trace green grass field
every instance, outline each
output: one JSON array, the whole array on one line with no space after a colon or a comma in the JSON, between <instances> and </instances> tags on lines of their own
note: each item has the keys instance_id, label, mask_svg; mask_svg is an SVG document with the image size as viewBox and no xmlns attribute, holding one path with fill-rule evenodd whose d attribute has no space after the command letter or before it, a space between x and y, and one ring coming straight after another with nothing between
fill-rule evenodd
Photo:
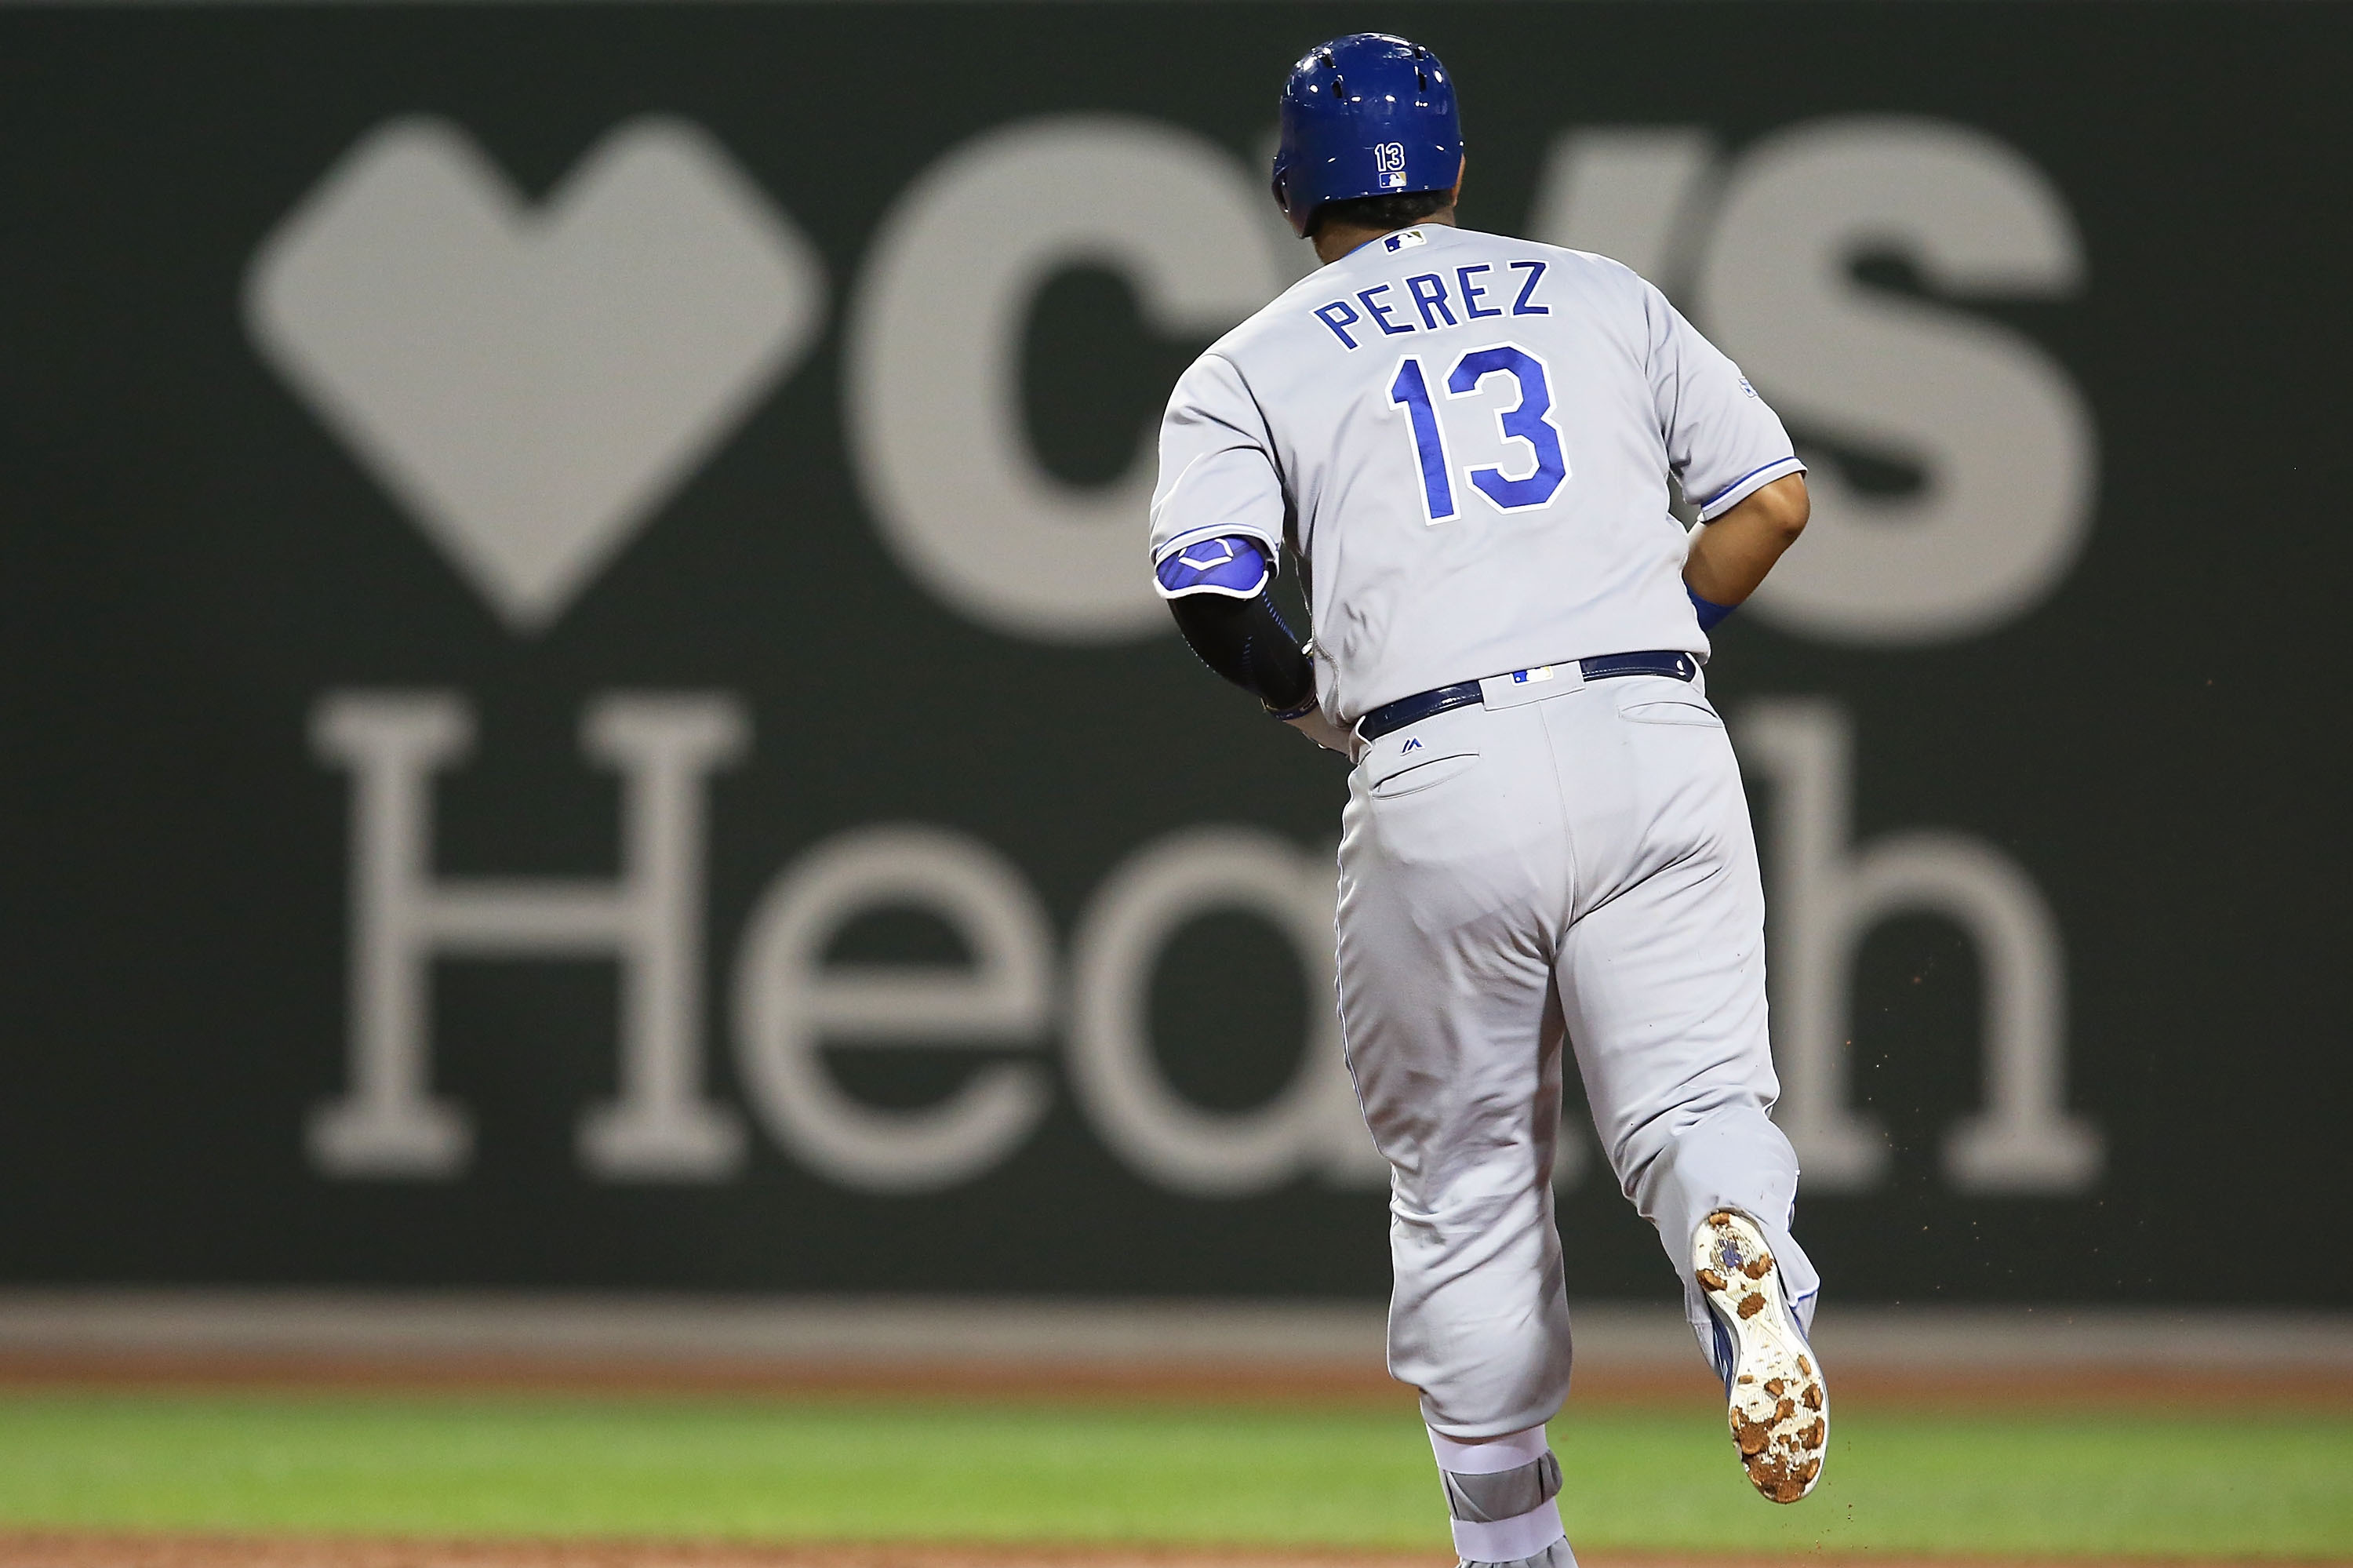
<instances>
[{"instance_id":1,"label":"green grass field","mask_svg":"<svg viewBox=\"0 0 2353 1568\"><path fill-rule=\"evenodd\" d=\"M437 1534L1318 1543L1445 1552L1440 1507L1425 1442L1409 1411L1046 1406L562 1397L20 1393L0 1398L0 1527ZM1715 1418L1704 1405L1673 1415L1600 1407L1556 1422L1553 1436L1569 1481L1562 1499L1578 1547L1676 1549L1741 1542L1754 1550L2353 1558L2353 1420L2306 1416L2031 1414L2014 1418L1840 1414L1828 1478L1806 1504L1775 1510L1750 1495Z\"/></svg>"}]
</instances>

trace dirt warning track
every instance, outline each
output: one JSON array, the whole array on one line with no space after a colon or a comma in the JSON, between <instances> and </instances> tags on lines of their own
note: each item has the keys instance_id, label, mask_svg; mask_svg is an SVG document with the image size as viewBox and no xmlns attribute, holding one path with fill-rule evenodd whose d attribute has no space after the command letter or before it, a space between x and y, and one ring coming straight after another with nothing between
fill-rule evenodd
<instances>
[{"instance_id":1,"label":"dirt warning track","mask_svg":"<svg viewBox=\"0 0 2353 1568\"><path fill-rule=\"evenodd\" d=\"M1187 1404L1393 1407L1409 1404L1413 1395L1379 1369L1207 1369L1140 1363L1075 1368L980 1361L918 1361L886 1366L758 1361L447 1355L417 1358L146 1353L12 1353L0 1349L0 1393L47 1391L447 1393L491 1393L562 1396L725 1397L797 1401L881 1399L948 1403ZM2168 1409L2353 1409L2353 1369L2324 1366L2300 1369L1928 1368L1912 1372L1873 1367L1833 1372L1836 1396L1843 1408ZM1720 1401L1720 1386L1694 1356L1673 1368L1578 1370L1571 1398L1579 1405L1677 1407Z\"/></svg>"}]
</instances>

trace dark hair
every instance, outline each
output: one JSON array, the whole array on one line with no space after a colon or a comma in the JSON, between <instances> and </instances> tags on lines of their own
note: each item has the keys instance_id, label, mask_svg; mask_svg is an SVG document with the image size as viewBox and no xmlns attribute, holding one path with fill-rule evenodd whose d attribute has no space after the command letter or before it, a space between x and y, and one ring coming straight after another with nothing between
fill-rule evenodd
<instances>
[{"instance_id":1,"label":"dark hair","mask_svg":"<svg viewBox=\"0 0 2353 1568\"><path fill-rule=\"evenodd\" d=\"M1316 208L1307 231L1310 238L1327 222L1386 231L1408 227L1449 207L1452 197L1450 190L1431 190L1418 192L1368 196L1326 202Z\"/></svg>"}]
</instances>

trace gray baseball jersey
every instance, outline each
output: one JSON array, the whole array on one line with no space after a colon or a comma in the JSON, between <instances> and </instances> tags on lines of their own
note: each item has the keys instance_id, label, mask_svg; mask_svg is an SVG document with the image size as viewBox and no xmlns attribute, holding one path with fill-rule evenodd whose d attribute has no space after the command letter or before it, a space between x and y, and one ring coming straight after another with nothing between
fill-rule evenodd
<instances>
[{"instance_id":1,"label":"gray baseball jersey","mask_svg":"<svg viewBox=\"0 0 2353 1568\"><path fill-rule=\"evenodd\" d=\"M1154 565L1205 538L1252 536L1277 560L1286 542L1307 565L1320 699L1328 715L1346 725L1371 708L1436 686L1594 655L1640 651L1708 651L1681 579L1687 535L1670 513L1669 473L1711 518L1771 481L1803 469L1780 422L1733 366L1641 277L1605 257L1431 224L1390 234L1313 273L1218 342L1180 379L1165 416L1150 540Z\"/></svg>"}]
</instances>

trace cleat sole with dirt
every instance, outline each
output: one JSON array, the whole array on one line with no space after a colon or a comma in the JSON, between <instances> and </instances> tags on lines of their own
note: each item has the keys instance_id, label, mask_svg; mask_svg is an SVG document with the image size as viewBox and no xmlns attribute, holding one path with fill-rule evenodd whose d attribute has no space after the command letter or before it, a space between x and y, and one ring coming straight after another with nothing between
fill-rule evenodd
<instances>
[{"instance_id":1,"label":"cleat sole with dirt","mask_svg":"<svg viewBox=\"0 0 2353 1568\"><path fill-rule=\"evenodd\" d=\"M1768 1499L1783 1504L1797 1501L1814 1489L1827 1452L1828 1401L1820 1365L1788 1314L1772 1255L1757 1227L1745 1214L1723 1210L1710 1214L1694 1234L1694 1267L1699 1285L1735 1342L1735 1369L1727 1421L1750 1482Z\"/></svg>"}]
</instances>

